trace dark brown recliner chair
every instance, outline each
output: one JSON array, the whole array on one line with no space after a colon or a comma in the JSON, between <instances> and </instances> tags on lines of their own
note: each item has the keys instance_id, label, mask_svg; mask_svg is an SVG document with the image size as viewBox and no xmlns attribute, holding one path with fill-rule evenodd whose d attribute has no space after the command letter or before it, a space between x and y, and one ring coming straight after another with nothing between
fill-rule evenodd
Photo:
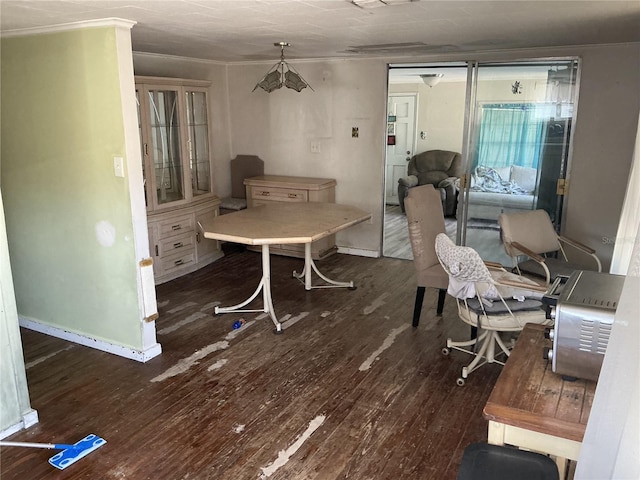
<instances>
[{"instance_id":1,"label":"dark brown recliner chair","mask_svg":"<svg viewBox=\"0 0 640 480\"><path fill-rule=\"evenodd\" d=\"M462 157L460 153L442 150L429 150L413 156L408 163L408 176L398 179L398 196L401 209L405 213L404 201L410 188L420 185L431 184L439 191L441 197L444 216L455 216L457 204L457 190L455 182L463 174Z\"/></svg>"}]
</instances>

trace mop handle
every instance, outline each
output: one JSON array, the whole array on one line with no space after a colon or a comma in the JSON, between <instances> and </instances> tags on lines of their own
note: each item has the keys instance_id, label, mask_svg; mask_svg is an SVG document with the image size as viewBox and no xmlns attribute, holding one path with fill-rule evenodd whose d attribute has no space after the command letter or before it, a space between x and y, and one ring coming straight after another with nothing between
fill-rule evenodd
<instances>
[{"instance_id":1,"label":"mop handle","mask_svg":"<svg viewBox=\"0 0 640 480\"><path fill-rule=\"evenodd\" d=\"M74 449L78 448L74 445L64 444L36 443L13 442L0 441L0 446L6 446L27 447L38 448L55 449L59 449L63 450L68 449Z\"/></svg>"}]
</instances>

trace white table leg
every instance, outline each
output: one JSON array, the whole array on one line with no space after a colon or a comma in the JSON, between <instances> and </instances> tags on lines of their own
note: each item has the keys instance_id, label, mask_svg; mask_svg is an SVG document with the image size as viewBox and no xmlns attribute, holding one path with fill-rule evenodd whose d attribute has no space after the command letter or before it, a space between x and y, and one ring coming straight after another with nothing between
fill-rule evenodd
<instances>
[{"instance_id":1,"label":"white table leg","mask_svg":"<svg viewBox=\"0 0 640 480\"><path fill-rule=\"evenodd\" d=\"M304 267L301 273L293 272L293 277L298 278L305 286L305 290L325 288L348 288L355 289L353 281L345 282L332 280L328 278L319 271L311 255L311 243L305 243L305 262ZM312 285L312 271L313 271L322 279L329 285Z\"/></svg>"},{"instance_id":2,"label":"white table leg","mask_svg":"<svg viewBox=\"0 0 640 480\"><path fill-rule=\"evenodd\" d=\"M305 243L305 264L304 268L305 278L305 290L309 290L312 289L312 268L308 267L312 265L313 260L311 254L311 243Z\"/></svg>"},{"instance_id":3,"label":"white table leg","mask_svg":"<svg viewBox=\"0 0 640 480\"><path fill-rule=\"evenodd\" d=\"M282 333L282 326L276 317L271 296L270 277L270 262L269 245L262 245L262 278L253 294L245 301L233 306L225 307L216 306L213 313L218 314L236 312L245 312L249 313L262 312L268 313L276 328L276 333ZM263 309L242 309L247 305L253 301L258 295L262 290L263 298Z\"/></svg>"}]
</instances>

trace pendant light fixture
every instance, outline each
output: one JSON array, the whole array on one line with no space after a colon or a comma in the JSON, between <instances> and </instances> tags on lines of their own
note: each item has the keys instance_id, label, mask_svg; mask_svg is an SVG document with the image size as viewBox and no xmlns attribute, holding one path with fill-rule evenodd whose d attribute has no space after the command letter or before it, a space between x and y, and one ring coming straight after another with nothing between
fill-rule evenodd
<instances>
[{"instance_id":1,"label":"pendant light fixture","mask_svg":"<svg viewBox=\"0 0 640 480\"><path fill-rule=\"evenodd\" d=\"M282 87L283 85L299 92L308 86L313 92L313 89L292 66L287 63L284 58L284 48L291 45L286 42L278 42L273 45L281 48L281 53L280 61L273 66L256 85L252 91L254 91L259 87L269 93Z\"/></svg>"}]
</instances>

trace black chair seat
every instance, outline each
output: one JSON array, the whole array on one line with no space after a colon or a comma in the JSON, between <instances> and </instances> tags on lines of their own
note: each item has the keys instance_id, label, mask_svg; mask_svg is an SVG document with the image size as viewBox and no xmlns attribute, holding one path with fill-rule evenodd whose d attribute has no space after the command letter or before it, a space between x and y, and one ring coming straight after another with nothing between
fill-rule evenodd
<instances>
[{"instance_id":1,"label":"black chair seat","mask_svg":"<svg viewBox=\"0 0 640 480\"><path fill-rule=\"evenodd\" d=\"M466 447L458 473L457 480L559 480L559 474L556 464L548 457L538 453L521 450L516 448L480 443L475 443Z\"/></svg>"}]
</instances>

